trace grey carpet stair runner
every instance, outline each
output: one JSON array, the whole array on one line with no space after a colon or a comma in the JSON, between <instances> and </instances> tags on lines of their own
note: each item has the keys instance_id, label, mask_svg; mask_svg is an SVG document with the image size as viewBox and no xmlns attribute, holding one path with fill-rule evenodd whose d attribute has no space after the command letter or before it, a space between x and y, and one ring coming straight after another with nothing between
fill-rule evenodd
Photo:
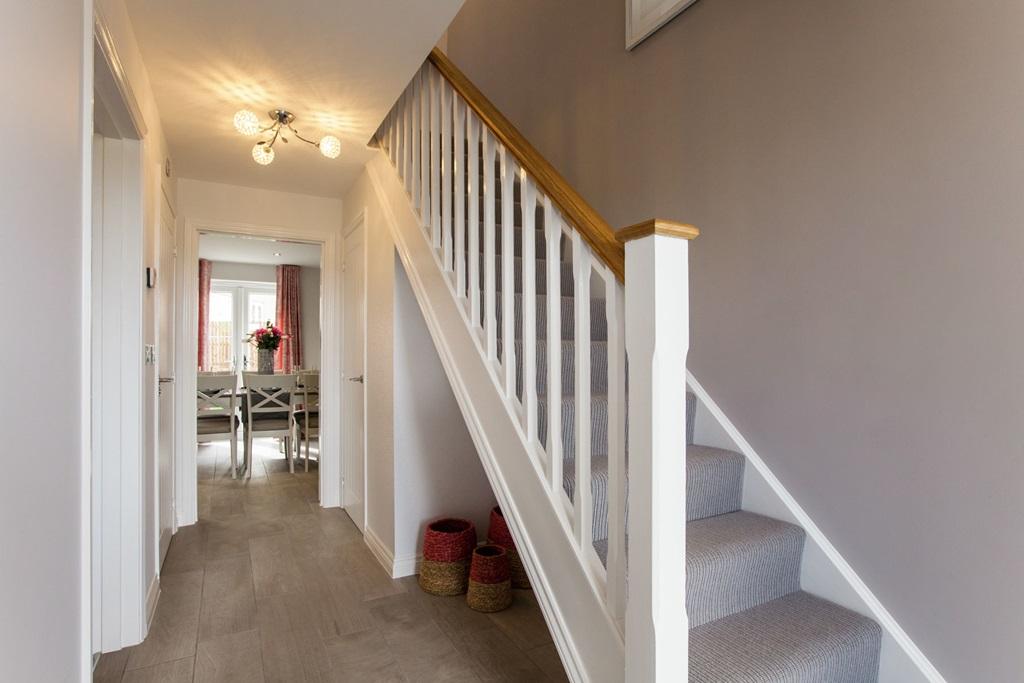
<instances>
[{"instance_id":1,"label":"grey carpet stair runner","mask_svg":"<svg viewBox=\"0 0 1024 683\"><path fill-rule=\"evenodd\" d=\"M745 460L741 454L694 443L695 397L687 393L686 471L687 475L687 610L690 621L690 682L698 683L874 683L878 677L881 628L872 620L801 590L800 575L805 536L800 526L741 510ZM608 421L607 332L602 291L591 292L591 491L593 496L595 548L603 561L607 553L607 427ZM571 500L575 493L575 363L574 294L571 252L564 238L561 247L561 327L555 341L561 345L561 417L564 487ZM535 237L536 270L538 431L541 442L546 442L548 406L546 349L549 339L546 310L547 290L543 213L538 210ZM515 186L514 310L517 395L522 399L522 217L518 180ZM495 313L501 330L501 207L499 198L495 212L499 232L495 252L498 293ZM466 256L478 259L482 289L485 257L481 232L479 254ZM505 357L499 332L499 358Z\"/></svg>"}]
</instances>

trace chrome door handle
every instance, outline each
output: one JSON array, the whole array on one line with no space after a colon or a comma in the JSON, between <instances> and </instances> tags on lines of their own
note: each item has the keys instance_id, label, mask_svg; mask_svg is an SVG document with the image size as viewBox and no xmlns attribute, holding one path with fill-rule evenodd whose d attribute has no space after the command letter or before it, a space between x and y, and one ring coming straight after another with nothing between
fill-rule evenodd
<instances>
[{"instance_id":1,"label":"chrome door handle","mask_svg":"<svg viewBox=\"0 0 1024 683\"><path fill-rule=\"evenodd\" d=\"M357 382L361 384L365 383L364 382L364 375L360 375L356 377L349 378L349 381L353 382Z\"/></svg>"}]
</instances>

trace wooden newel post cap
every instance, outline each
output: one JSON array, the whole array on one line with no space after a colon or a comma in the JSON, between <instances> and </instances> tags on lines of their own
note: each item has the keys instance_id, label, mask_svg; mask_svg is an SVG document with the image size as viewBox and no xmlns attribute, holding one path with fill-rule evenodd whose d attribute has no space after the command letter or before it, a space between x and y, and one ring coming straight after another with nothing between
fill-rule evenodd
<instances>
[{"instance_id":1,"label":"wooden newel post cap","mask_svg":"<svg viewBox=\"0 0 1024 683\"><path fill-rule=\"evenodd\" d=\"M621 229L616 234L617 240L624 244L629 241L653 235L665 236L691 240L699 236L699 229L692 225L661 219L652 219Z\"/></svg>"}]
</instances>

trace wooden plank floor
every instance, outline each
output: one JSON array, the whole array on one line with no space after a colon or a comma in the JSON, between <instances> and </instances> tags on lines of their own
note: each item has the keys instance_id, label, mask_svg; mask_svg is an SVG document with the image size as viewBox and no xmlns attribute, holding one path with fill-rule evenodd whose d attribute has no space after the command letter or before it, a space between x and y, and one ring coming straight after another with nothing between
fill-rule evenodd
<instances>
[{"instance_id":1,"label":"wooden plank floor","mask_svg":"<svg viewBox=\"0 0 1024 683\"><path fill-rule=\"evenodd\" d=\"M266 440L258 443L253 479L247 482L230 478L226 445L199 446L199 524L181 529L173 538L161 574L161 594L148 638L140 645L101 656L93 678L97 682L312 682L530 681L566 681L557 653L532 592L517 590L513 608L486 616L468 609L463 598L438 598L421 593L414 578L391 580L370 553L358 531L342 510L319 508L316 464L291 476L273 440Z\"/></svg>"}]
</instances>

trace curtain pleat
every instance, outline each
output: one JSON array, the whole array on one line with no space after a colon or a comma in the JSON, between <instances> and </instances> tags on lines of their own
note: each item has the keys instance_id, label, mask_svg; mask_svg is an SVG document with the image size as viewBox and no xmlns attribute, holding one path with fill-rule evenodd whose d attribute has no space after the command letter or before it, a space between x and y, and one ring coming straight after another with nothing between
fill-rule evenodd
<instances>
[{"instance_id":1,"label":"curtain pleat","mask_svg":"<svg viewBox=\"0 0 1024 683\"><path fill-rule=\"evenodd\" d=\"M293 369L302 367L301 313L300 298L300 267L293 265L278 265L277 270L277 290L276 321L284 336L275 358L275 369L289 374Z\"/></svg>"},{"instance_id":2,"label":"curtain pleat","mask_svg":"<svg viewBox=\"0 0 1024 683\"><path fill-rule=\"evenodd\" d=\"M198 370L203 371L209 370L209 307L211 280L211 262L206 259L199 259L198 297L199 305L198 334Z\"/></svg>"}]
</instances>

